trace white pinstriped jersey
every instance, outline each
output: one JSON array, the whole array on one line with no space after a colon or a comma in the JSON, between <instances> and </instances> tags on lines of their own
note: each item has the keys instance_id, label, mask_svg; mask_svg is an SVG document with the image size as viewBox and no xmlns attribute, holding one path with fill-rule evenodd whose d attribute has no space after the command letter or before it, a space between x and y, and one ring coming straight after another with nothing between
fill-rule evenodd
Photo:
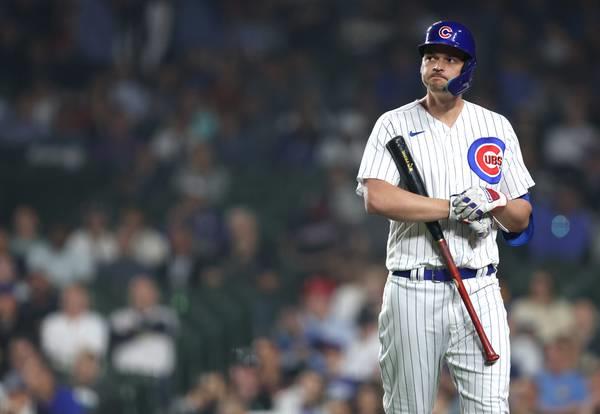
<instances>
[{"instance_id":1,"label":"white pinstriped jersey","mask_svg":"<svg viewBox=\"0 0 600 414\"><path fill-rule=\"evenodd\" d=\"M502 191L510 200L526 194L534 182L524 164L517 137L506 117L467 101L453 126L449 127L428 113L419 102L416 101L383 114L377 121L367 142L357 177L358 183L357 194L363 196L364 180L371 178L384 180L394 185L399 185L400 176L391 157L384 145L397 134L404 137L430 197L444 199L459 193L472 186L483 186ZM386 267L391 271L444 266L424 223L397 222L391 220L388 238ZM489 264L497 265L499 261L495 228L485 239L475 240L468 225L454 221L440 220L450 249L458 267L481 268Z\"/></svg>"}]
</instances>

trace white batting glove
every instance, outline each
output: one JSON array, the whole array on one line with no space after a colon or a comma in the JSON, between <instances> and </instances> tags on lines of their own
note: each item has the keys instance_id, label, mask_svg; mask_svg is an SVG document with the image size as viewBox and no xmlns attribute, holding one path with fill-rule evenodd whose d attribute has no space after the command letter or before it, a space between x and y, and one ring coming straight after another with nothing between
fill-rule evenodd
<instances>
[{"instance_id":1,"label":"white batting glove","mask_svg":"<svg viewBox=\"0 0 600 414\"><path fill-rule=\"evenodd\" d=\"M506 206L508 200L505 194L486 187L471 187L460 194L451 197L450 202L450 211L449 218L454 220L471 222L479 220L483 218L485 214L493 210L498 207Z\"/></svg>"},{"instance_id":2,"label":"white batting glove","mask_svg":"<svg viewBox=\"0 0 600 414\"><path fill-rule=\"evenodd\" d=\"M492 226L492 219L488 216L486 216L481 219L467 223L469 227L472 231L474 236L477 238L482 239L486 237L490 234Z\"/></svg>"}]
</instances>

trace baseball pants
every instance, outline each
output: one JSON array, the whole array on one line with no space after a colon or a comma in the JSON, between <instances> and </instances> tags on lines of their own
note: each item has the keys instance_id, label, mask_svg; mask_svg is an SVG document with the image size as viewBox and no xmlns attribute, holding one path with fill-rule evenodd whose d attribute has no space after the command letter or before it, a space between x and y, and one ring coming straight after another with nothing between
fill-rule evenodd
<instances>
[{"instance_id":1,"label":"baseball pants","mask_svg":"<svg viewBox=\"0 0 600 414\"><path fill-rule=\"evenodd\" d=\"M459 394L461 413L476 414L491 413L496 414L509 413L508 399L510 368L509 330L506 310L503 303L496 274L463 280L465 286L492 346L500 356L500 360L490 366L485 365L480 342L465 307L453 282L440 282L417 280L389 275L385 287L382 308L379 318L380 363L384 389L384 409L387 414L429 414L433 409L443 361L446 362Z\"/></svg>"}]
</instances>

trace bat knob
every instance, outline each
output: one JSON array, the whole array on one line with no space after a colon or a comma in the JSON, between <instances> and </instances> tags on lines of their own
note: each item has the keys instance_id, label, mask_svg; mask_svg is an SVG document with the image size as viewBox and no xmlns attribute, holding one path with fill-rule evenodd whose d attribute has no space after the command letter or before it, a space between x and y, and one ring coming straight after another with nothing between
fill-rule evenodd
<instances>
[{"instance_id":1,"label":"bat knob","mask_svg":"<svg viewBox=\"0 0 600 414\"><path fill-rule=\"evenodd\" d=\"M486 355L486 359L485 364L489 366L493 365L499 360L500 356L497 354L494 353L490 355Z\"/></svg>"}]
</instances>

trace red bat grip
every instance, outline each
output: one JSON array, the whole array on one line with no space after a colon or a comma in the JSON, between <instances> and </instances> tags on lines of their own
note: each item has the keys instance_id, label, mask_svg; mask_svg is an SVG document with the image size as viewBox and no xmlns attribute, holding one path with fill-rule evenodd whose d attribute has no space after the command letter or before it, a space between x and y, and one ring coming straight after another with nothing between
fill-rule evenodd
<instances>
[{"instance_id":1,"label":"red bat grip","mask_svg":"<svg viewBox=\"0 0 600 414\"><path fill-rule=\"evenodd\" d=\"M482 345L486 363L489 365L493 364L499 359L499 355L494 350L483 328L476 312L473 306L467 291L463 283L462 278L454 261L446 241L444 238L437 241L440 252L448 270L456 285L459 293L470 317Z\"/></svg>"}]
</instances>

